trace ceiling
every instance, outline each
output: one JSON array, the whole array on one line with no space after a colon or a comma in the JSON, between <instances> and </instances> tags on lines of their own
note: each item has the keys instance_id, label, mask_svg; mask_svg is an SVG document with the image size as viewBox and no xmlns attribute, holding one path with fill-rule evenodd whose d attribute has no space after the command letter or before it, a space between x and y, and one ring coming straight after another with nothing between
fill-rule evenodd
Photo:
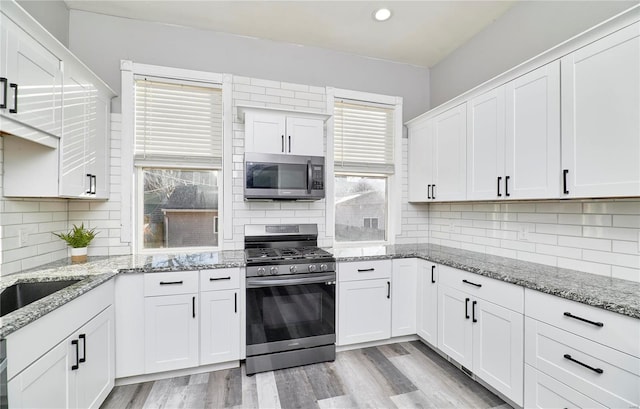
<instances>
[{"instance_id":1,"label":"ceiling","mask_svg":"<svg viewBox=\"0 0 640 409\"><path fill-rule=\"evenodd\" d=\"M482 1L333 1L212 1L174 0L168 1L64 0L69 8L110 15L229 33L327 49L427 67L433 66L507 11L516 0ZM374 21L372 15L375 10L383 6L392 10L392 18L385 22Z\"/></svg>"}]
</instances>

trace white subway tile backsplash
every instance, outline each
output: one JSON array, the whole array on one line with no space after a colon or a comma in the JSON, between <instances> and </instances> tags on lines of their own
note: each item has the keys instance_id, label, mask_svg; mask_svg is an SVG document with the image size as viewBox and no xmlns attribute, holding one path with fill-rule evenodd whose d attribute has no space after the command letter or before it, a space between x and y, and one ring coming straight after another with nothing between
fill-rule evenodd
<instances>
[{"instance_id":1,"label":"white subway tile backsplash","mask_svg":"<svg viewBox=\"0 0 640 409\"><path fill-rule=\"evenodd\" d=\"M550 213L518 213L518 221L521 222L544 223L551 223L556 224L558 220L558 215Z\"/></svg>"},{"instance_id":2,"label":"white subway tile backsplash","mask_svg":"<svg viewBox=\"0 0 640 409\"><path fill-rule=\"evenodd\" d=\"M612 215L605 215L583 214L558 214L558 223L561 224L583 225L602 226L612 226Z\"/></svg>"},{"instance_id":3,"label":"white subway tile backsplash","mask_svg":"<svg viewBox=\"0 0 640 409\"><path fill-rule=\"evenodd\" d=\"M613 215L613 226L615 227L638 228L640 228L640 215Z\"/></svg>"},{"instance_id":4,"label":"white subway tile backsplash","mask_svg":"<svg viewBox=\"0 0 640 409\"><path fill-rule=\"evenodd\" d=\"M611 276L611 266L606 264L596 263L580 260L571 259L560 257L558 257L557 262L557 267L581 271L589 273L601 275L606 276Z\"/></svg>"},{"instance_id":5,"label":"white subway tile backsplash","mask_svg":"<svg viewBox=\"0 0 640 409\"><path fill-rule=\"evenodd\" d=\"M613 239L622 240L633 241L637 240L637 233L638 229L627 228L605 227L600 227L585 226L583 229L583 235L586 237L592 237L608 239Z\"/></svg>"},{"instance_id":6,"label":"white subway tile backsplash","mask_svg":"<svg viewBox=\"0 0 640 409\"><path fill-rule=\"evenodd\" d=\"M640 201L628 201L624 200L622 201L598 201L583 203L583 212L586 213L621 214L640 214Z\"/></svg>"},{"instance_id":7,"label":"white subway tile backsplash","mask_svg":"<svg viewBox=\"0 0 640 409\"><path fill-rule=\"evenodd\" d=\"M616 253L636 254L640 254L638 242L626 241L621 241L615 240L611 242L613 247L612 251Z\"/></svg>"},{"instance_id":8,"label":"white subway tile backsplash","mask_svg":"<svg viewBox=\"0 0 640 409\"><path fill-rule=\"evenodd\" d=\"M558 245L562 246L586 249L607 251L611 251L611 241L606 239L598 239L592 238L580 237L558 236Z\"/></svg>"},{"instance_id":9,"label":"white subway tile backsplash","mask_svg":"<svg viewBox=\"0 0 640 409\"><path fill-rule=\"evenodd\" d=\"M592 250L584 250L582 258L585 260L620 266L624 267L640 269L640 255L633 255L617 253Z\"/></svg>"},{"instance_id":10,"label":"white subway tile backsplash","mask_svg":"<svg viewBox=\"0 0 640 409\"><path fill-rule=\"evenodd\" d=\"M613 278L617 278L631 281L640 282L640 268L630 268L618 266L613 265L611 271L611 275Z\"/></svg>"}]
</instances>

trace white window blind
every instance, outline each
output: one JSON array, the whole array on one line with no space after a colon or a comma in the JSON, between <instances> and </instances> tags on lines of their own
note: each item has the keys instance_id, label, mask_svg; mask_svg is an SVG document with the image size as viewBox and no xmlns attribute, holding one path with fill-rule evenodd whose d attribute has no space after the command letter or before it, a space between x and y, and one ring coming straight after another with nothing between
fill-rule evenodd
<instances>
[{"instance_id":1,"label":"white window blind","mask_svg":"<svg viewBox=\"0 0 640 409\"><path fill-rule=\"evenodd\" d=\"M370 104L353 101L342 100L334 103L334 164L336 172L370 172L390 174L394 173L394 107Z\"/></svg>"},{"instance_id":2,"label":"white window blind","mask_svg":"<svg viewBox=\"0 0 640 409\"><path fill-rule=\"evenodd\" d=\"M152 161L165 161L218 166L222 165L222 130L223 126L222 107L222 90L201 84L182 82L146 77L135 78L135 157L137 162Z\"/></svg>"}]
</instances>

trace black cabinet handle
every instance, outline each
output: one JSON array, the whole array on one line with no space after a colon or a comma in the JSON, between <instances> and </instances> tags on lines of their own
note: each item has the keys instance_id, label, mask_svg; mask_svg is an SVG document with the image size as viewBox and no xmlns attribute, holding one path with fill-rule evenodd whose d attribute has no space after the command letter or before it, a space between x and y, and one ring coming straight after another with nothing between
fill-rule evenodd
<instances>
[{"instance_id":1,"label":"black cabinet handle","mask_svg":"<svg viewBox=\"0 0 640 409\"><path fill-rule=\"evenodd\" d=\"M435 267L435 265L432 265L431 272L431 283L435 283L434 273Z\"/></svg>"},{"instance_id":2,"label":"black cabinet handle","mask_svg":"<svg viewBox=\"0 0 640 409\"><path fill-rule=\"evenodd\" d=\"M78 340L73 339L71 342L72 345L75 345L76 355L76 364L71 366L71 370L77 370L79 367L79 351Z\"/></svg>"},{"instance_id":3,"label":"black cabinet handle","mask_svg":"<svg viewBox=\"0 0 640 409\"><path fill-rule=\"evenodd\" d=\"M227 277L211 278L209 278L210 283L211 282L214 281L229 280L232 278L229 276Z\"/></svg>"},{"instance_id":4,"label":"black cabinet handle","mask_svg":"<svg viewBox=\"0 0 640 409\"><path fill-rule=\"evenodd\" d=\"M497 196L500 197L503 195L500 192L500 186L502 178L503 177L497 177Z\"/></svg>"},{"instance_id":5,"label":"black cabinet handle","mask_svg":"<svg viewBox=\"0 0 640 409\"><path fill-rule=\"evenodd\" d=\"M91 187L92 185L92 194L96 194L97 186L97 177L96 175L92 175L91 178L92 182Z\"/></svg>"},{"instance_id":6,"label":"black cabinet handle","mask_svg":"<svg viewBox=\"0 0 640 409\"><path fill-rule=\"evenodd\" d=\"M387 281L387 285L388 289L387 298L390 299L390 281Z\"/></svg>"},{"instance_id":7,"label":"black cabinet handle","mask_svg":"<svg viewBox=\"0 0 640 409\"><path fill-rule=\"evenodd\" d=\"M10 108L9 111L11 113L18 113L18 84L12 83L8 85L10 88L14 88L14 108Z\"/></svg>"},{"instance_id":8,"label":"black cabinet handle","mask_svg":"<svg viewBox=\"0 0 640 409\"><path fill-rule=\"evenodd\" d=\"M288 152L291 153L291 137L289 134L288 139Z\"/></svg>"},{"instance_id":9,"label":"black cabinet handle","mask_svg":"<svg viewBox=\"0 0 640 409\"><path fill-rule=\"evenodd\" d=\"M465 318L467 319L471 318L470 317L468 313L468 303L470 300L470 298L465 298Z\"/></svg>"},{"instance_id":10,"label":"black cabinet handle","mask_svg":"<svg viewBox=\"0 0 640 409\"><path fill-rule=\"evenodd\" d=\"M430 183L427 188L427 198L430 199L431 199L431 190L430 190L432 185Z\"/></svg>"},{"instance_id":11,"label":"black cabinet handle","mask_svg":"<svg viewBox=\"0 0 640 409\"><path fill-rule=\"evenodd\" d=\"M564 358L578 364L595 372L599 374L601 374L604 372L603 369L599 368L595 368L577 360L573 358L568 354L564 354Z\"/></svg>"},{"instance_id":12,"label":"black cabinet handle","mask_svg":"<svg viewBox=\"0 0 640 409\"><path fill-rule=\"evenodd\" d=\"M510 196L508 189L508 184L510 177L511 176L505 176L505 196L508 197Z\"/></svg>"},{"instance_id":13,"label":"black cabinet handle","mask_svg":"<svg viewBox=\"0 0 640 409\"><path fill-rule=\"evenodd\" d=\"M598 327L602 327L605 325L601 322L597 322L593 321L577 316L574 315L569 312L564 312L564 316L578 320L584 322L591 324Z\"/></svg>"},{"instance_id":14,"label":"black cabinet handle","mask_svg":"<svg viewBox=\"0 0 640 409\"><path fill-rule=\"evenodd\" d=\"M367 269L359 269L356 271L361 272L370 272L375 270L375 268L369 268Z\"/></svg>"},{"instance_id":15,"label":"black cabinet handle","mask_svg":"<svg viewBox=\"0 0 640 409\"><path fill-rule=\"evenodd\" d=\"M235 313L239 312L237 310L237 293L234 293L234 311Z\"/></svg>"},{"instance_id":16,"label":"black cabinet handle","mask_svg":"<svg viewBox=\"0 0 640 409\"><path fill-rule=\"evenodd\" d=\"M569 172L569 170L568 169L564 169L563 172L563 193L565 194L569 194L569 192L567 188L567 175Z\"/></svg>"},{"instance_id":17,"label":"black cabinet handle","mask_svg":"<svg viewBox=\"0 0 640 409\"><path fill-rule=\"evenodd\" d=\"M285 148L284 135L281 135L281 152L285 153Z\"/></svg>"},{"instance_id":18,"label":"black cabinet handle","mask_svg":"<svg viewBox=\"0 0 640 409\"><path fill-rule=\"evenodd\" d=\"M86 334L80 334L79 336L79 340L82 340L83 344L83 357L79 359L79 362L82 363L86 362Z\"/></svg>"},{"instance_id":19,"label":"black cabinet handle","mask_svg":"<svg viewBox=\"0 0 640 409\"><path fill-rule=\"evenodd\" d=\"M89 187L87 191L84 193L88 194L91 194L92 192L92 175L90 174L86 174L86 175L89 180Z\"/></svg>"},{"instance_id":20,"label":"black cabinet handle","mask_svg":"<svg viewBox=\"0 0 640 409\"><path fill-rule=\"evenodd\" d=\"M436 186L434 183L432 186L432 199L436 199L436 193L435 195L436 190Z\"/></svg>"},{"instance_id":21,"label":"black cabinet handle","mask_svg":"<svg viewBox=\"0 0 640 409\"><path fill-rule=\"evenodd\" d=\"M196 317L195 306L195 298L197 297L193 296L192 299L192 318L195 318Z\"/></svg>"},{"instance_id":22,"label":"black cabinet handle","mask_svg":"<svg viewBox=\"0 0 640 409\"><path fill-rule=\"evenodd\" d=\"M183 281L181 280L179 281L170 281L164 282L166 281L162 281L158 284L163 285L179 285L183 284Z\"/></svg>"},{"instance_id":23,"label":"black cabinet handle","mask_svg":"<svg viewBox=\"0 0 640 409\"><path fill-rule=\"evenodd\" d=\"M469 281L465 279L463 279L462 282L468 284L475 286L479 288L483 285L475 283Z\"/></svg>"},{"instance_id":24,"label":"black cabinet handle","mask_svg":"<svg viewBox=\"0 0 640 409\"><path fill-rule=\"evenodd\" d=\"M477 321L475 313L475 308L477 303L478 302L474 300L472 303L472 322L474 323L478 322Z\"/></svg>"},{"instance_id":25,"label":"black cabinet handle","mask_svg":"<svg viewBox=\"0 0 640 409\"><path fill-rule=\"evenodd\" d=\"M8 82L7 78L1 77L0 77L0 83L2 83L3 93L3 97L2 102L0 105L0 109L6 109L7 105Z\"/></svg>"}]
</instances>

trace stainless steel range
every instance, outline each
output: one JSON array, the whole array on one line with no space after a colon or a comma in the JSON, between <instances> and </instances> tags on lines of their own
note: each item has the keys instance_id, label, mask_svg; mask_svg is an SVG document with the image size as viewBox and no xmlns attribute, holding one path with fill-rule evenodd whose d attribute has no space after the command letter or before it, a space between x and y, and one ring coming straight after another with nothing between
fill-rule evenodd
<instances>
[{"instance_id":1,"label":"stainless steel range","mask_svg":"<svg viewBox=\"0 0 640 409\"><path fill-rule=\"evenodd\" d=\"M245 225L246 285L246 373L250 374L301 365L335 360L335 259L331 253L317 247L317 226L310 224L292 225Z\"/></svg>"}]
</instances>

